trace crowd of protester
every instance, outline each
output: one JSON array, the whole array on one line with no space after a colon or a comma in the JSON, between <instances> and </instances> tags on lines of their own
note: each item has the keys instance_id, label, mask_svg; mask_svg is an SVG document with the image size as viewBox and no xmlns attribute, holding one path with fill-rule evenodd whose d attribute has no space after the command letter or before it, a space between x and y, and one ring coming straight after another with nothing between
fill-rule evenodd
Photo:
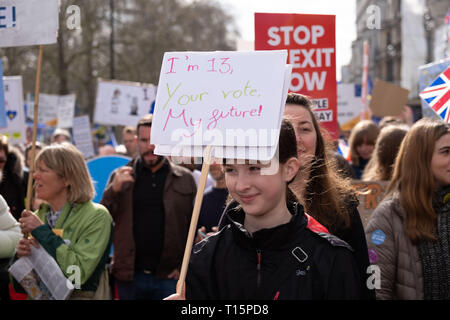
<instances>
[{"instance_id":1,"label":"crowd of protester","mask_svg":"<svg viewBox=\"0 0 450 320\"><path fill-rule=\"evenodd\" d=\"M31 145L21 148L10 144L5 136L0 136L0 300L8 300L17 292L25 293L20 284L8 275L7 268L18 259L29 254L33 247L41 246L56 260L66 277L68 265L77 265L82 269L81 286L73 291L69 299L255 299L450 299L449 219L446 214L450 207L450 126L442 121L425 118L409 124L397 117L385 117L380 121L362 120L351 130L348 141L349 153L343 155L337 152L336 145L313 114L311 100L300 94L288 93L278 146L278 170L271 174L262 174L267 166L261 163L236 164L232 159L212 162L197 226L197 232L186 279L185 293L175 294L200 175L199 167L194 158L179 161L154 154L155 145L149 144L153 115L144 116L134 127L123 127L120 146L104 145L98 149L98 156L121 154L131 158L129 164L112 171L100 203L93 203L94 190L84 157L71 142L70 131L56 129L49 145L37 142L33 176L33 188L29 210L25 210L27 183L32 160ZM385 181L388 185L384 199L373 212L367 225L363 225L359 210L358 191L352 187L352 180Z\"/></svg>"}]
</instances>

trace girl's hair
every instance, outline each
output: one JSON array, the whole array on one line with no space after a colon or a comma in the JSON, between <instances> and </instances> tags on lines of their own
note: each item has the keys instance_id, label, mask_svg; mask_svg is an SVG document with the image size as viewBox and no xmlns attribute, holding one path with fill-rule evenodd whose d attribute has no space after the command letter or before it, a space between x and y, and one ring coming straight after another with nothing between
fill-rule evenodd
<instances>
[{"instance_id":1,"label":"girl's hair","mask_svg":"<svg viewBox=\"0 0 450 320\"><path fill-rule=\"evenodd\" d=\"M297 151L295 130L291 123L288 119L283 118L281 124L279 137L279 141L276 154L274 158L281 164L285 164L290 158L298 158ZM289 181L286 186L286 201L291 201L298 202L298 199L294 192L290 188L288 185L293 181ZM230 163L227 159L223 159L223 165ZM232 199L230 194L227 199L227 203L230 203Z\"/></svg>"},{"instance_id":2,"label":"girl's hair","mask_svg":"<svg viewBox=\"0 0 450 320\"><path fill-rule=\"evenodd\" d=\"M36 166L41 160L50 169L56 172L57 175L64 179L68 180L69 184L67 201L74 203L82 203L87 202L93 199L95 195L95 191L83 154L75 147L69 143L64 143L44 147L39 153L36 158L35 162Z\"/></svg>"},{"instance_id":3,"label":"girl's hair","mask_svg":"<svg viewBox=\"0 0 450 320\"><path fill-rule=\"evenodd\" d=\"M369 181L386 181L391 179L393 169L393 165L401 143L409 129L408 125L402 124L391 124L382 128L376 142L373 154L366 167L362 176L362 180Z\"/></svg>"},{"instance_id":4,"label":"girl's hair","mask_svg":"<svg viewBox=\"0 0 450 320\"><path fill-rule=\"evenodd\" d=\"M432 205L432 201L435 190L435 183L431 166L431 162L434 151L436 141L446 134L450 132L449 124L439 120L434 120L427 118L423 118L414 124L406 135L401 145L394 165L394 169L391 181L387 189L385 198L391 197L394 193L398 193L400 202L406 213L406 219L405 223L407 235L413 244L417 244L419 240L423 239L436 240L434 233L437 221L437 217Z\"/></svg>"},{"instance_id":5,"label":"girl's hair","mask_svg":"<svg viewBox=\"0 0 450 320\"><path fill-rule=\"evenodd\" d=\"M364 142L370 145L375 145L379 133L379 129L373 121L369 120L363 120L358 122L351 132L349 139L349 147L350 159L353 165L359 165L359 156L356 150L356 148L364 143Z\"/></svg>"},{"instance_id":6,"label":"girl's hair","mask_svg":"<svg viewBox=\"0 0 450 320\"><path fill-rule=\"evenodd\" d=\"M332 142L326 130L322 130L314 114L311 109L312 102L304 95L293 93L289 93L287 97L286 104L297 105L305 109L310 114L316 134L316 146L315 155L309 167L309 177L303 194L298 196L302 201L307 213L311 215L332 232L341 227L347 228L350 224L349 201L356 201L355 193L348 180L339 175L336 161L333 155L334 151ZM298 174L301 179L302 172Z\"/></svg>"},{"instance_id":7,"label":"girl's hair","mask_svg":"<svg viewBox=\"0 0 450 320\"><path fill-rule=\"evenodd\" d=\"M293 157L297 158L296 137L295 130L291 122L287 119L283 118L281 123L279 139L278 150L278 161L282 164L286 163L289 159Z\"/></svg>"}]
</instances>

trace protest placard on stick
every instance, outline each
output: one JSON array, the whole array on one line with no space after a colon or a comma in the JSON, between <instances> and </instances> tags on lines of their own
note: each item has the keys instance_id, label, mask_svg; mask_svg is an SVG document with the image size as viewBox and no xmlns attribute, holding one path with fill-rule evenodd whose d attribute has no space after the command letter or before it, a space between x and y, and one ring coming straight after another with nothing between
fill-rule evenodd
<instances>
[{"instance_id":1,"label":"protest placard on stick","mask_svg":"<svg viewBox=\"0 0 450 320\"><path fill-rule=\"evenodd\" d=\"M211 157L256 160L271 160L275 153L278 142L279 133L291 72L291 66L286 66L287 50L275 50L273 51L243 52L169 52L164 54L151 129L151 143L156 145L155 154L176 157L204 157L200 180L195 201L177 291L180 295L183 290L193 243Z\"/></svg>"},{"instance_id":2,"label":"protest placard on stick","mask_svg":"<svg viewBox=\"0 0 450 320\"><path fill-rule=\"evenodd\" d=\"M135 126L139 119L146 114L150 113L151 107L155 100L156 89L154 85L150 84L125 81L99 79L98 84L95 110L94 117L94 123L110 125L114 125Z\"/></svg>"},{"instance_id":3,"label":"protest placard on stick","mask_svg":"<svg viewBox=\"0 0 450 320\"><path fill-rule=\"evenodd\" d=\"M8 47L38 45L51 44L56 43L57 39L58 27L59 22L58 17L58 0L2 0L0 6L0 47Z\"/></svg>"},{"instance_id":4,"label":"protest placard on stick","mask_svg":"<svg viewBox=\"0 0 450 320\"><path fill-rule=\"evenodd\" d=\"M34 170L35 146L36 140L38 107L41 69L43 49L43 45L56 43L59 23L59 5L58 0L3 0L0 9L0 47L9 47L20 46L39 45L38 65L37 66L35 92L34 117L31 157L31 165L29 174L26 203L26 209L29 210L32 190L32 178Z\"/></svg>"}]
</instances>

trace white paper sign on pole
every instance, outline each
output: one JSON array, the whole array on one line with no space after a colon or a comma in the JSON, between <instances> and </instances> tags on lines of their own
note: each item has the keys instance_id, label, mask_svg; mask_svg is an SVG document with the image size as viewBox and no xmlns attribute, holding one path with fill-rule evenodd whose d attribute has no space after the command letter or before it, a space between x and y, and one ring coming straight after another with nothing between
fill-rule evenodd
<instances>
[{"instance_id":1,"label":"white paper sign on pole","mask_svg":"<svg viewBox=\"0 0 450 320\"><path fill-rule=\"evenodd\" d=\"M2 0L0 4L0 47L26 46L35 45L52 44L57 42L57 38L59 18L58 19L59 11L58 0Z\"/></svg>"},{"instance_id":2,"label":"white paper sign on pole","mask_svg":"<svg viewBox=\"0 0 450 320\"><path fill-rule=\"evenodd\" d=\"M91 129L90 123L88 114L83 116L73 118L73 136L74 142L77 148L84 154L85 158L89 158L94 156L95 154L92 140Z\"/></svg>"},{"instance_id":3,"label":"white paper sign on pole","mask_svg":"<svg viewBox=\"0 0 450 320\"><path fill-rule=\"evenodd\" d=\"M164 54L151 132L151 143L157 145L155 153L178 156L183 149L184 156L202 156L203 149L209 145L213 146L212 156L242 159L270 160L275 152L278 141L279 131L287 93L291 66L286 66L287 50L273 50L271 51L239 52L169 52ZM259 153L263 148L271 151Z\"/></svg>"},{"instance_id":4,"label":"white paper sign on pole","mask_svg":"<svg viewBox=\"0 0 450 320\"><path fill-rule=\"evenodd\" d=\"M69 95L65 95L59 96L58 102L57 123L57 127L60 128L71 128L73 124L72 124L74 116L76 96L75 94L71 94Z\"/></svg>"},{"instance_id":5,"label":"white paper sign on pole","mask_svg":"<svg viewBox=\"0 0 450 320\"><path fill-rule=\"evenodd\" d=\"M0 128L0 133L8 136L12 144L22 143L26 143L26 131L23 96L22 77L20 76L9 76L3 77L5 100L5 109L7 117L7 128Z\"/></svg>"},{"instance_id":6,"label":"white paper sign on pole","mask_svg":"<svg viewBox=\"0 0 450 320\"><path fill-rule=\"evenodd\" d=\"M121 81L113 81L99 80L97 92L96 104L94 116L94 122L100 124L113 125L136 126L139 119L150 112L152 104L155 100L156 88L154 85L141 83Z\"/></svg>"}]
</instances>

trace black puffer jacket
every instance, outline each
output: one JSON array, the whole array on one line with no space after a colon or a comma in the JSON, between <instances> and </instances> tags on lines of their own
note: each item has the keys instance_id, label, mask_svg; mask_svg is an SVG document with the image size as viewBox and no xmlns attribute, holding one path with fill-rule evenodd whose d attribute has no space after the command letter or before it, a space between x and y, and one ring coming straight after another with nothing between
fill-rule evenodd
<instances>
[{"instance_id":1,"label":"black puffer jacket","mask_svg":"<svg viewBox=\"0 0 450 320\"><path fill-rule=\"evenodd\" d=\"M359 273L349 245L335 236L322 232L312 231L311 223L316 222L304 214L302 205L290 202L289 209L293 215L289 223L270 229L259 230L251 235L243 227L245 213L239 208L230 209L226 214L231 223L227 225L218 233L203 240L194 247L186 280L186 299L260 299L264 300L279 299L356 299L360 297Z\"/></svg>"}]
</instances>

